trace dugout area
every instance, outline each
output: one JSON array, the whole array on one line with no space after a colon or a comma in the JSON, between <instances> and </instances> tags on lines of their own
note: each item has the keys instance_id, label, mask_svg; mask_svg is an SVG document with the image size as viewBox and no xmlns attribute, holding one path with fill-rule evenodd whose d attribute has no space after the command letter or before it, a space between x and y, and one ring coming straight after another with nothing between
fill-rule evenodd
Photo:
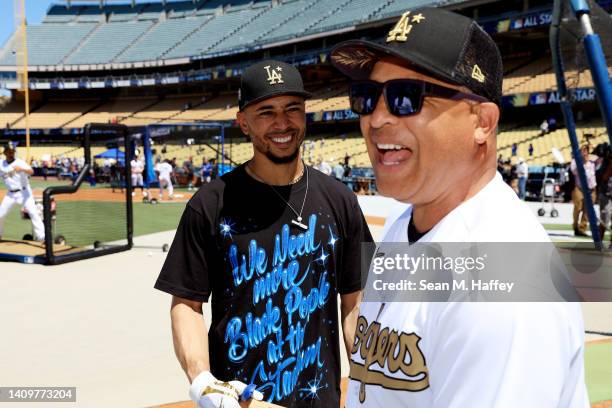
<instances>
[{"instance_id":1,"label":"dugout area","mask_svg":"<svg viewBox=\"0 0 612 408\"><path fill-rule=\"evenodd\" d=\"M133 227L132 190L129 164L132 158L132 148L128 129L125 125L103 124L87 124L81 133L61 142L64 149L74 158L82 157L82 162L77 171L72 172L71 182L45 187L41 194L36 185L32 186L37 206L42 213L45 229L45 242L38 242L25 239L31 234L31 222L19 207L14 207L5 223L7 227L14 223L0 241L0 261L10 261L23 263L52 265L81 260L129 250L133 245ZM101 154L109 151L117 153L113 160L96 160ZM44 140L34 141L44 144ZM18 140L21 146L26 144Z\"/></svg>"}]
</instances>

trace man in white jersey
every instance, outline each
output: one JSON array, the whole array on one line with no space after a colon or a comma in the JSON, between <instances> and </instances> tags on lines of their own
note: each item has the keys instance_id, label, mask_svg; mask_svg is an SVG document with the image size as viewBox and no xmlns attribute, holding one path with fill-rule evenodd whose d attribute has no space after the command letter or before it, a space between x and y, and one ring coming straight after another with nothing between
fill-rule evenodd
<instances>
[{"instance_id":1,"label":"man in white jersey","mask_svg":"<svg viewBox=\"0 0 612 408\"><path fill-rule=\"evenodd\" d=\"M173 170L172 165L166 160L156 164L155 170L158 174L158 178L160 190L159 193L159 198L162 199L163 197L163 189L167 187L168 193L168 198L171 199L173 198L173 186L172 182L171 177Z\"/></svg>"},{"instance_id":2,"label":"man in white jersey","mask_svg":"<svg viewBox=\"0 0 612 408\"><path fill-rule=\"evenodd\" d=\"M4 153L5 159L0 162L0 177L4 181L7 191L0 205L0 239L4 231L4 221L9 212L14 205L19 205L27 211L32 223L34 231L34 237L36 240L43 241L45 237L44 227L43 222L35 203L30 185L28 176L33 174L33 169L24 161L15 157L16 152L15 145L10 142L4 147Z\"/></svg>"},{"instance_id":3,"label":"man in white jersey","mask_svg":"<svg viewBox=\"0 0 612 408\"><path fill-rule=\"evenodd\" d=\"M426 8L404 13L382 43L354 40L341 43L332 52L332 63L352 79L349 92L351 107L360 117L360 125L381 194L408 204L401 213L387 217L383 242L551 242L542 226L496 171L496 133L499 120L503 70L499 51L490 37L472 19L441 9ZM346 407L471 407L589 407L584 378L584 329L579 305L575 303L489 303L441 302L384 303L362 302L351 359Z\"/></svg>"},{"instance_id":4,"label":"man in white jersey","mask_svg":"<svg viewBox=\"0 0 612 408\"><path fill-rule=\"evenodd\" d=\"M134 157L130 162L131 170L131 177L132 187L134 190L137 186L141 189L141 193L144 197L144 186L143 177L144 165L143 161L139 157L139 151L136 149ZM133 197L135 194L135 190L132 193Z\"/></svg>"}]
</instances>

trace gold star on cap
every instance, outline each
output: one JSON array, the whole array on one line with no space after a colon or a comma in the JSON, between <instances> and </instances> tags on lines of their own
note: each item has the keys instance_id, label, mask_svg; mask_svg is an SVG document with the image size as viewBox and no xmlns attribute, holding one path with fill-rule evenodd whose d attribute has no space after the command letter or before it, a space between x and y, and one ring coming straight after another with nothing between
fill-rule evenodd
<instances>
[{"instance_id":1,"label":"gold star on cap","mask_svg":"<svg viewBox=\"0 0 612 408\"><path fill-rule=\"evenodd\" d=\"M425 15L424 17L422 13L417 14L412 17L412 22L415 23L419 23L423 20L425 19Z\"/></svg>"}]
</instances>

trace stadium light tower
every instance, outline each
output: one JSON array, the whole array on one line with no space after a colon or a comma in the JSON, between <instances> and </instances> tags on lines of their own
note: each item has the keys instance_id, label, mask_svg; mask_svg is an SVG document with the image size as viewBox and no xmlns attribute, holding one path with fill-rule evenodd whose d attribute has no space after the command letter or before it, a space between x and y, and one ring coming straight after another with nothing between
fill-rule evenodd
<instances>
[{"instance_id":1,"label":"stadium light tower","mask_svg":"<svg viewBox=\"0 0 612 408\"><path fill-rule=\"evenodd\" d=\"M29 161L30 157L30 149L29 98L28 56L27 34L26 25L25 0L14 0L14 11L16 34L16 38L15 45L17 78L19 83L19 91L24 92L25 100L25 109L24 113L26 136L26 160Z\"/></svg>"}]
</instances>

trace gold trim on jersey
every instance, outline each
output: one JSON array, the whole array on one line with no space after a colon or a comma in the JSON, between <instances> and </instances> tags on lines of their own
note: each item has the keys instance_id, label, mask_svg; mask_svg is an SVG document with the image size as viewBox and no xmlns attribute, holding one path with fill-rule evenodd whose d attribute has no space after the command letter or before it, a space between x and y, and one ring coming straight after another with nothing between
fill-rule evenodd
<instances>
[{"instance_id":1,"label":"gold trim on jersey","mask_svg":"<svg viewBox=\"0 0 612 408\"><path fill-rule=\"evenodd\" d=\"M359 391L359 399L362 403L366 400L365 385L378 385L388 389L417 392L427 389L429 385L429 377L424 355L418 345L421 338L415 333L399 333L386 327L381 330L381 324L375 321L368 325L366 317L360 316L356 325L355 341L351 354L358 354L363 359L364 365L352 360L350 364L350 378L361 383ZM399 372L409 378L391 377L380 371L371 369L375 363L382 369L387 368L391 374Z\"/></svg>"}]
</instances>

